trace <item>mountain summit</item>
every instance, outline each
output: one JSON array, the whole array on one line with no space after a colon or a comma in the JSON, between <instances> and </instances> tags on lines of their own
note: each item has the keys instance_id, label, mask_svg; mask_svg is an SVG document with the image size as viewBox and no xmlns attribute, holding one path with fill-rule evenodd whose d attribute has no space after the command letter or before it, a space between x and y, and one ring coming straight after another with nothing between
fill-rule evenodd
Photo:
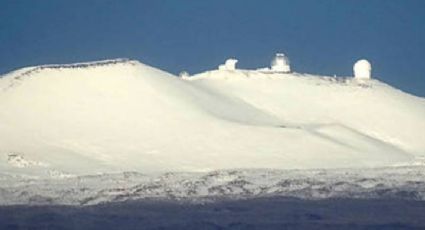
<instances>
[{"instance_id":1,"label":"mountain summit","mask_svg":"<svg viewBox=\"0 0 425 230\"><path fill-rule=\"evenodd\" d=\"M2 172L46 176L60 176L123 171L159 172L170 171L207 171L217 169L244 168L276 168L280 169L307 168L334 168L386 166L415 163L425 156L425 100L405 93L374 79L337 78L294 73L266 72L259 70L214 70L187 77L181 78L133 60L120 59L97 62L62 65L49 65L24 68L0 77L0 168Z\"/></svg>"}]
</instances>

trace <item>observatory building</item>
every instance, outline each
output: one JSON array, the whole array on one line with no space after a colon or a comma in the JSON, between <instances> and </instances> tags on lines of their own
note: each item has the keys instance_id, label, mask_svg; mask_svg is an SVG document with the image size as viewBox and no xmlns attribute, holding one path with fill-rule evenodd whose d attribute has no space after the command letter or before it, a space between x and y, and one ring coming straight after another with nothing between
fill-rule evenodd
<instances>
[{"instance_id":1,"label":"observatory building","mask_svg":"<svg viewBox=\"0 0 425 230\"><path fill-rule=\"evenodd\" d=\"M371 72L372 68L370 62L364 59L363 59L356 62L353 67L354 75L355 78L358 79L370 79L371 77Z\"/></svg>"},{"instance_id":2,"label":"observatory building","mask_svg":"<svg viewBox=\"0 0 425 230\"><path fill-rule=\"evenodd\" d=\"M271 70L277 72L283 72L288 73L292 70L290 68L290 63L288 58L282 53L277 53L274 59L272 60L271 65Z\"/></svg>"},{"instance_id":3,"label":"observatory building","mask_svg":"<svg viewBox=\"0 0 425 230\"><path fill-rule=\"evenodd\" d=\"M218 69L221 70L235 70L236 68L236 64L238 61L237 59L229 58L231 59L227 59L224 64L220 65L219 65Z\"/></svg>"}]
</instances>

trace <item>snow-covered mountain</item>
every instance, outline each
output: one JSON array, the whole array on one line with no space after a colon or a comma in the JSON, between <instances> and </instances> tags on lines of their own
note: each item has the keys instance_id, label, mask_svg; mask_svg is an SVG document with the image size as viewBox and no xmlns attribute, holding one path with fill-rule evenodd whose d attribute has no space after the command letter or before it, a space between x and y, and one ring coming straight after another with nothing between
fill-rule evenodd
<instances>
[{"instance_id":1,"label":"snow-covered mountain","mask_svg":"<svg viewBox=\"0 0 425 230\"><path fill-rule=\"evenodd\" d=\"M135 61L121 59L98 62L64 65L50 65L24 68L0 77L0 171L4 174L63 177L101 173L136 171L145 173L177 171L196 172L225 169L246 168L291 169L369 167L417 164L425 157L425 100L405 93L377 80L361 80L350 78L336 78L293 73L266 72L251 70L214 70L189 77L181 78Z\"/></svg>"}]
</instances>

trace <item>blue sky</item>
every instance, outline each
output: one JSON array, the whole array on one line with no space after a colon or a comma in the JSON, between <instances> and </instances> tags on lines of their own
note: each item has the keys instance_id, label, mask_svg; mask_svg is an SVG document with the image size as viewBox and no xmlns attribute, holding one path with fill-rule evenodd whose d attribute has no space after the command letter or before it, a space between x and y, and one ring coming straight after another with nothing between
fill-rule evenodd
<instances>
[{"instance_id":1,"label":"blue sky","mask_svg":"<svg viewBox=\"0 0 425 230\"><path fill-rule=\"evenodd\" d=\"M371 61L374 69L374 76L405 91L425 97L425 65L423 61L425 50L425 1L418 0L262 0L125 0L0 0L0 73L2 74L17 68L34 65L57 63L66 63L125 57L132 58L176 74L182 70L195 73L214 68L228 57L235 57L239 59L239 68L254 68L268 65L275 52L284 52L290 57L294 71L330 75L346 76L352 74L352 65L357 59L365 58Z\"/></svg>"}]
</instances>

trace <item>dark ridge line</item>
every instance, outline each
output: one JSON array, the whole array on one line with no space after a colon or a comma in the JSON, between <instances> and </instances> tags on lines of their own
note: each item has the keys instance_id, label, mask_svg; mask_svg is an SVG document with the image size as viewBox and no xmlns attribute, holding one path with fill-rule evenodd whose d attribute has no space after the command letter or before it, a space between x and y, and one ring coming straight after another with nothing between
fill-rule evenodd
<instances>
[{"instance_id":1,"label":"dark ridge line","mask_svg":"<svg viewBox=\"0 0 425 230\"><path fill-rule=\"evenodd\" d=\"M24 76L30 75L31 73L40 71L46 69L74 69L83 68L98 67L116 64L127 63L134 65L134 61L126 58L118 58L120 59L105 60L101 61L87 62L78 63L64 64L51 64L38 66L31 69L18 75L13 79L19 79Z\"/></svg>"},{"instance_id":2,"label":"dark ridge line","mask_svg":"<svg viewBox=\"0 0 425 230\"><path fill-rule=\"evenodd\" d=\"M117 58L119 59L104 60L100 61L86 62L66 64L51 64L43 65L32 67L27 67L30 68L30 69L17 75L13 77L11 84L6 88L11 88L18 84L17 81L23 80L21 79L28 76L29 76L34 73L37 73L43 70L48 69L76 69L93 68L111 65L120 64L126 64L135 65L137 61L126 58ZM0 75L0 79L9 74L9 73L4 75Z\"/></svg>"}]
</instances>

